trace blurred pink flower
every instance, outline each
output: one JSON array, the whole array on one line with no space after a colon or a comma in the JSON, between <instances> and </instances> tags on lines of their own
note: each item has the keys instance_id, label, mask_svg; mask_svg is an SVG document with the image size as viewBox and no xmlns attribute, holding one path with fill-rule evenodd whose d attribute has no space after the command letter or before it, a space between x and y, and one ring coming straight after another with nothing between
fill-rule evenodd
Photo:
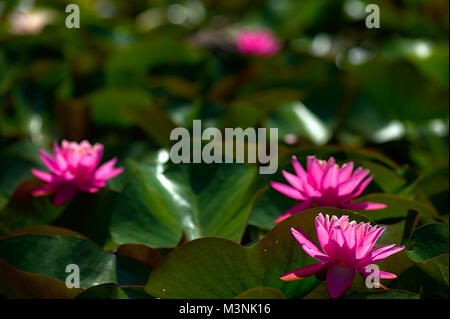
<instances>
[{"instance_id":1,"label":"blurred pink flower","mask_svg":"<svg viewBox=\"0 0 450 319\"><path fill-rule=\"evenodd\" d=\"M343 216L340 218L332 215L331 220L328 215L324 216L320 213L315 219L315 227L318 241L322 250L317 247L306 233L299 228L295 229L291 227L291 232L304 251L319 262L314 264L297 269L283 275L279 278L285 281L289 281L306 278L326 268L326 278L329 295L333 298L338 298L349 288L353 281L356 271L360 273L363 278L372 273L367 267L383 259L404 249L404 246L395 247L395 244L380 246L374 249L373 248L377 240L386 228L384 227L372 226L368 223L362 223L357 224L355 220L350 222L348 216ZM379 279L392 279L397 278L395 274L379 270Z\"/></svg>"},{"instance_id":2,"label":"blurred pink flower","mask_svg":"<svg viewBox=\"0 0 450 319\"><path fill-rule=\"evenodd\" d=\"M101 188L106 186L106 180L113 178L123 172L124 168L114 168L118 158L114 158L98 167L103 155L103 144L96 144L92 146L88 141L84 140L80 144L63 140L60 147L55 141L54 146L54 157L43 150L40 150L40 156L43 162L50 171L50 173L41 171L36 169L31 170L34 176L47 183L36 188L31 191L32 195L37 196L43 196L55 193L53 200L54 205L61 205L73 198L78 190L91 193L95 193Z\"/></svg>"},{"instance_id":3,"label":"blurred pink flower","mask_svg":"<svg viewBox=\"0 0 450 319\"><path fill-rule=\"evenodd\" d=\"M353 162L349 162L340 167L335 162L333 156L327 161L320 160L313 156L307 156L307 171L305 171L295 156L291 158L295 173L295 175L285 171L283 173L285 179L289 182L290 186L278 182L272 181L270 183L273 188L285 195L295 199L301 201L276 219L274 223L278 223L294 214L305 210L311 207L332 207L362 210L373 210L386 208L385 204L369 202L349 203L354 199L360 195L372 180L373 175L365 179L369 173L369 169L363 169L360 167L353 171L354 166Z\"/></svg>"},{"instance_id":4,"label":"blurred pink flower","mask_svg":"<svg viewBox=\"0 0 450 319\"><path fill-rule=\"evenodd\" d=\"M269 30L262 29L258 30L252 30L243 30L239 32L236 38L236 43L238 51L242 54L245 55L268 56L269 57L274 55L281 50L281 45L274 36Z\"/></svg>"}]
</instances>

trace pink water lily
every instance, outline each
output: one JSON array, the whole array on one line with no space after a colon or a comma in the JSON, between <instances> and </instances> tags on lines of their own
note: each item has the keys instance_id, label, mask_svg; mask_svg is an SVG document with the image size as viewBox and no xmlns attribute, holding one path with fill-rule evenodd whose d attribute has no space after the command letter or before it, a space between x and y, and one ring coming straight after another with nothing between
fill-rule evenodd
<instances>
[{"instance_id":1,"label":"pink water lily","mask_svg":"<svg viewBox=\"0 0 450 319\"><path fill-rule=\"evenodd\" d=\"M354 221L349 222L349 217L344 215L340 218L332 215L331 220L328 215L324 216L320 213L315 219L315 226L317 238L321 249L318 248L307 234L300 228L295 229L291 227L291 232L304 251L319 262L317 263L291 271L281 276L280 279L287 281L302 279L311 276L326 268L326 278L329 295L333 298L338 298L349 288L353 281L356 272L358 272L364 277L372 273L367 267L383 259L404 249L404 246L397 247L393 244L381 246L373 249L376 242L385 229L385 227L372 226L368 223L360 223L358 224ZM380 270L379 275L380 279L392 279L397 278L395 274Z\"/></svg>"},{"instance_id":2,"label":"pink water lily","mask_svg":"<svg viewBox=\"0 0 450 319\"><path fill-rule=\"evenodd\" d=\"M281 45L274 36L269 30L261 29L256 29L252 30L241 30L236 37L236 42L237 48L240 53L244 55L266 56L269 57L275 55L281 49Z\"/></svg>"},{"instance_id":3,"label":"pink water lily","mask_svg":"<svg viewBox=\"0 0 450 319\"><path fill-rule=\"evenodd\" d=\"M300 202L285 212L276 219L274 223L278 223L292 215L300 212L312 207L334 207L347 209L366 210L372 210L382 209L387 206L381 203L365 202L352 203L351 201L357 198L364 190L372 180L373 175L366 178L370 171L359 167L353 171L354 167L354 162L349 162L339 167L335 162L334 158L330 157L328 161L320 160L313 156L307 156L307 168L306 172L295 156L292 156L292 163L295 173L295 175L283 170L283 175L290 185L286 185L275 181L271 181L271 186L279 192Z\"/></svg>"},{"instance_id":4,"label":"pink water lily","mask_svg":"<svg viewBox=\"0 0 450 319\"><path fill-rule=\"evenodd\" d=\"M54 205L62 205L75 196L78 190L91 193L95 193L101 188L106 187L106 181L122 173L124 169L123 167L115 168L117 158L112 159L98 167L102 158L104 148L102 144L96 144L92 146L89 142L85 140L80 143L70 142L63 140L60 147L55 141L54 146L54 157L43 150L40 150L40 156L43 162L51 172L46 172L35 169L31 170L32 174L46 183L32 190L31 194L35 196L45 196L54 193L53 201Z\"/></svg>"}]
</instances>

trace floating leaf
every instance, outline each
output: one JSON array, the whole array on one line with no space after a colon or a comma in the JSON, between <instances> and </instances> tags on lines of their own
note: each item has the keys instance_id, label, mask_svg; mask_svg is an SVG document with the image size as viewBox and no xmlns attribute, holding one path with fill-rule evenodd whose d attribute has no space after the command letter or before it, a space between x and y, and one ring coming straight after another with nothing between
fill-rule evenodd
<instances>
[{"instance_id":1,"label":"floating leaf","mask_svg":"<svg viewBox=\"0 0 450 319\"><path fill-rule=\"evenodd\" d=\"M399 290L392 290L391 289L387 290L370 292L366 292L356 293L350 296L349 296L345 298L352 299L420 299L419 294L407 291Z\"/></svg>"},{"instance_id":2,"label":"floating leaf","mask_svg":"<svg viewBox=\"0 0 450 319\"><path fill-rule=\"evenodd\" d=\"M242 293L235 297L235 299L284 299L284 297L281 291L277 289L270 287L260 287L258 288L253 288L246 291Z\"/></svg>"},{"instance_id":3,"label":"floating leaf","mask_svg":"<svg viewBox=\"0 0 450 319\"><path fill-rule=\"evenodd\" d=\"M143 245L126 245L118 247L116 254L107 252L79 234L63 228L50 226L36 226L16 231L0 240L0 285L5 287L5 294L12 297L23 298L35 297L40 298L71 298L88 288L105 284L114 284L120 286L120 292L134 298L150 297L142 290L153 267L157 265L162 259L158 252ZM66 272L66 267L71 264L78 265L80 277L80 289L67 288L65 282L71 273ZM31 234L26 234L27 230Z\"/></svg>"},{"instance_id":4,"label":"floating leaf","mask_svg":"<svg viewBox=\"0 0 450 319\"><path fill-rule=\"evenodd\" d=\"M114 241L118 243L141 243L153 247L174 247L179 242L184 230L189 240L205 236L219 236L236 241L240 240L244 232L250 211L255 198L264 186L258 175L256 167L235 164L219 165L195 164L185 165L170 165L166 167L159 165L148 166L129 161L126 169L134 172L121 192L114 209L111 224L111 232Z\"/></svg>"},{"instance_id":5,"label":"floating leaf","mask_svg":"<svg viewBox=\"0 0 450 319\"><path fill-rule=\"evenodd\" d=\"M409 257L416 262L420 262L446 254L448 254L449 250L449 229L447 225L439 224L429 224L421 227L415 230L412 236L410 241L412 246L408 253Z\"/></svg>"},{"instance_id":6,"label":"floating leaf","mask_svg":"<svg viewBox=\"0 0 450 319\"><path fill-rule=\"evenodd\" d=\"M414 210L418 212L422 218L428 221L440 217L434 209L434 208L417 201L391 194L375 194L369 194L359 198L354 202L375 202L387 204L387 207L381 210L371 211L360 211L361 214L374 221L379 221L384 219L397 218L406 218L408 210Z\"/></svg>"},{"instance_id":7,"label":"floating leaf","mask_svg":"<svg viewBox=\"0 0 450 319\"><path fill-rule=\"evenodd\" d=\"M145 292L143 287L135 287L119 286L115 284L111 283L107 283L91 287L87 289L78 295L77 295L75 299L151 299L152 297Z\"/></svg>"}]
</instances>

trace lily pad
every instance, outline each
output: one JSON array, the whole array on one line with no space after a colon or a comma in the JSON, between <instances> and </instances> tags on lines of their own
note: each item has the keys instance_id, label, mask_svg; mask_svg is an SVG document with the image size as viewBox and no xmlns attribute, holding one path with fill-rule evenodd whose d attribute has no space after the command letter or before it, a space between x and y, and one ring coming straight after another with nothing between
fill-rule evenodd
<instances>
[{"instance_id":1,"label":"lily pad","mask_svg":"<svg viewBox=\"0 0 450 319\"><path fill-rule=\"evenodd\" d=\"M188 239L194 239L207 236L217 236L236 241L240 241L244 233L252 206L258 194L265 186L255 167L236 164L218 165L209 164L150 165L144 165L128 160L127 169L133 172L120 194L113 211L111 225L111 233L114 241L118 243L141 243L153 247L175 247L185 232Z\"/></svg>"}]
</instances>

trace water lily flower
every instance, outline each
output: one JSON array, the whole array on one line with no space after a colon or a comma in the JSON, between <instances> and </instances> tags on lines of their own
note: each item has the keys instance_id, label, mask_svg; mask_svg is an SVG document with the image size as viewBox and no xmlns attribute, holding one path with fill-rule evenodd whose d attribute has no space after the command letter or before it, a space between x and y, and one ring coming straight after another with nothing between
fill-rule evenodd
<instances>
[{"instance_id":1,"label":"water lily flower","mask_svg":"<svg viewBox=\"0 0 450 319\"><path fill-rule=\"evenodd\" d=\"M303 230L299 228L295 229L291 227L291 232L296 240L305 252L318 261L317 263L288 272L279 278L285 281L290 281L305 278L325 269L328 292L332 298L338 298L349 288L353 281L356 272L360 272L361 276L365 277L372 273L367 267L383 259L404 249L404 246L395 247L395 244L380 246L374 249L373 248L377 240L385 229L385 227L371 226L370 223L360 223L358 224L354 221L349 222L349 217L344 215L340 218L332 215L331 220L328 215L324 216L320 213L315 219L315 227L318 241L322 250L320 250ZM379 270L379 279L392 279L397 278L395 274Z\"/></svg>"},{"instance_id":2,"label":"water lily flower","mask_svg":"<svg viewBox=\"0 0 450 319\"><path fill-rule=\"evenodd\" d=\"M274 36L269 30L261 29L249 30L243 30L238 33L236 37L236 42L237 48L240 53L244 55L248 55L263 56L271 57L280 51L281 45Z\"/></svg>"},{"instance_id":3,"label":"water lily flower","mask_svg":"<svg viewBox=\"0 0 450 319\"><path fill-rule=\"evenodd\" d=\"M78 190L91 193L95 193L101 188L106 187L106 181L122 173L124 169L123 167L115 168L117 158L112 159L98 167L102 158L104 148L102 144L96 144L92 146L89 142L85 140L80 143L70 142L63 140L60 147L55 141L54 146L54 157L43 150L40 150L40 156L43 162L51 172L46 172L35 169L31 169L32 174L46 183L32 190L31 194L35 196L45 196L54 193L53 202L54 205L62 205L75 196Z\"/></svg>"},{"instance_id":4,"label":"water lily flower","mask_svg":"<svg viewBox=\"0 0 450 319\"><path fill-rule=\"evenodd\" d=\"M382 209L387 206L381 203L365 202L352 203L351 201L359 196L373 179L373 175L366 178L370 171L359 167L353 171L354 167L354 162L349 162L339 167L335 162L334 158L330 157L328 161L320 160L313 156L307 156L307 168L306 172L295 156L292 156L292 164L296 175L283 171L283 175L290 185L286 185L278 182L272 181L270 183L273 188L279 192L300 202L285 212L274 221L278 223L292 215L300 212L312 207L334 207L347 209L364 210L373 210Z\"/></svg>"}]
</instances>

